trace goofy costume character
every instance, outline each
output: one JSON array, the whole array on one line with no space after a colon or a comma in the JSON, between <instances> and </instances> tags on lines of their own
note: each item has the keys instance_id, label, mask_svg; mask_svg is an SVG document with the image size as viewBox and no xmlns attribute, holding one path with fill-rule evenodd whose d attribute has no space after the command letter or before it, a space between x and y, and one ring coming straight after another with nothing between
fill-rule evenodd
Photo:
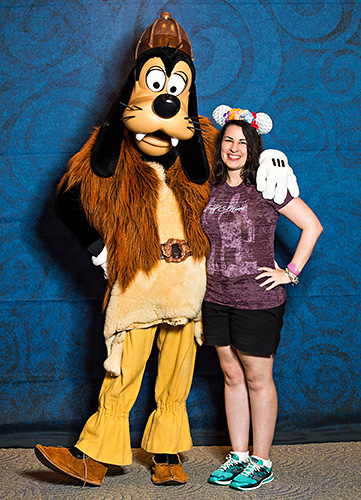
<instances>
[{"instance_id":1,"label":"goofy costume character","mask_svg":"<svg viewBox=\"0 0 361 500\"><path fill-rule=\"evenodd\" d=\"M192 444L186 407L186 401L192 382L196 350L196 340L201 343L201 306L206 284L205 259L210 245L200 226L200 217L209 196L208 181L217 131L208 119L198 117L192 47L187 34L166 11L142 35L137 45L135 66L101 126L95 130L82 149L70 160L68 169L60 183L56 211L65 224L92 254L94 264L102 266L108 281L104 305L106 310L104 331L108 354L104 366L107 371L99 397L99 409L86 423L77 443L73 449L37 446L35 450L37 458L47 467L93 485L101 485L109 464L128 465L132 460L129 426L129 413L138 395L145 367L155 339L159 350L158 372L155 389L156 409L149 417L141 444L142 448L153 454L153 484L183 484L188 480L177 453L190 449ZM285 158L283 153L271 151L263 160L262 170L271 171L273 175L263 174L261 183L276 186L275 175L281 174L285 190L287 185L286 175L295 183L292 170L279 161Z\"/></svg>"}]
</instances>

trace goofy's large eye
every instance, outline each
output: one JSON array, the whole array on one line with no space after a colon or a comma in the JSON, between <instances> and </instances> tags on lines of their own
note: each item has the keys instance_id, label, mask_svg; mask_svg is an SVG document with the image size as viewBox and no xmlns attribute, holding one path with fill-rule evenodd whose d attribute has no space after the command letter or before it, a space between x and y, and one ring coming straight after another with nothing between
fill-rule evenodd
<instances>
[{"instance_id":1,"label":"goofy's large eye","mask_svg":"<svg viewBox=\"0 0 361 500\"><path fill-rule=\"evenodd\" d=\"M177 73L176 73L170 76L167 86L167 90L168 94L174 95L177 96L181 94L185 88L187 84L187 80L185 75L183 76Z\"/></svg>"},{"instance_id":2,"label":"goofy's large eye","mask_svg":"<svg viewBox=\"0 0 361 500\"><path fill-rule=\"evenodd\" d=\"M148 72L146 76L146 84L149 89L154 92L158 92L163 90L166 81L166 77L162 69L158 68L151 68Z\"/></svg>"}]
</instances>

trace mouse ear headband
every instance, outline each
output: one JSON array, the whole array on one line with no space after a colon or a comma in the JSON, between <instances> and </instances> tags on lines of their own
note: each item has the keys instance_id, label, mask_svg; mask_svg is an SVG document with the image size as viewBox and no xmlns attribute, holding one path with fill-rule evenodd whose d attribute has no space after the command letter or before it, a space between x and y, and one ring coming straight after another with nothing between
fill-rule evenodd
<instances>
[{"instance_id":1,"label":"mouse ear headband","mask_svg":"<svg viewBox=\"0 0 361 500\"><path fill-rule=\"evenodd\" d=\"M251 125L251 127L255 128L258 134L264 135L270 132L273 126L272 120L269 115L261 112L255 113L249 111L249 110L237 108L231 108L226 105L220 105L213 111L212 115L213 119L216 123L222 127L230 120L241 120L245 121Z\"/></svg>"}]
</instances>

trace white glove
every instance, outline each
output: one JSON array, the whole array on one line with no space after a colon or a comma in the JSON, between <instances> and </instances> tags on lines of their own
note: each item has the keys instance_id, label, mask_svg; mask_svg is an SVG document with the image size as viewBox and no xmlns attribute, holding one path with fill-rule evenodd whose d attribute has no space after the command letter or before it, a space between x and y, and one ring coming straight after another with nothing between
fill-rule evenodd
<instances>
[{"instance_id":1,"label":"white glove","mask_svg":"<svg viewBox=\"0 0 361 500\"><path fill-rule=\"evenodd\" d=\"M296 177L288 163L287 156L282 152L277 150L269 149L263 151L259 158L260 164L257 172L257 176L256 180L257 184L257 190L260 191L265 199L273 199L275 203L280 204L285 200L287 193L287 188L293 198L299 197L299 190Z\"/></svg>"},{"instance_id":2,"label":"white glove","mask_svg":"<svg viewBox=\"0 0 361 500\"><path fill-rule=\"evenodd\" d=\"M107 266L107 250L105 246L101 252L98 256L94 256L92 257L92 261L95 266L101 266L103 270L105 280L106 279L108 279Z\"/></svg>"}]
</instances>

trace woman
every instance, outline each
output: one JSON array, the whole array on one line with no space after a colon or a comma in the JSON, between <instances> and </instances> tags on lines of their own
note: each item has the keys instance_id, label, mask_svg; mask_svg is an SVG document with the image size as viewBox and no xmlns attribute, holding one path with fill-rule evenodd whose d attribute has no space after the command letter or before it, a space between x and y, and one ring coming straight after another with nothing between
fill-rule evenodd
<instances>
[{"instance_id":1,"label":"woman","mask_svg":"<svg viewBox=\"0 0 361 500\"><path fill-rule=\"evenodd\" d=\"M232 449L224 464L212 473L209 479L210 483L230 486L235 489L250 490L273 480L272 465L269 454L275 428L277 413L277 395L272 374L274 357L279 343L286 297L283 285L298 283L298 276L307 262L322 231L322 226L312 210L299 198L294 199L288 194L281 206L264 199L255 187L259 156L262 151L262 141L257 130L257 114L237 109L230 112L220 133L216 153L214 179L211 185L209 202L202 215L202 226L210 241L211 248L207 262L207 289L203 306L203 316L205 344L216 346L225 381L225 404L227 420ZM280 212L301 229L302 233L291 262L285 270L279 268L274 260L274 234ZM253 435L253 455L249 457L249 434L251 422Z\"/></svg>"}]
</instances>

